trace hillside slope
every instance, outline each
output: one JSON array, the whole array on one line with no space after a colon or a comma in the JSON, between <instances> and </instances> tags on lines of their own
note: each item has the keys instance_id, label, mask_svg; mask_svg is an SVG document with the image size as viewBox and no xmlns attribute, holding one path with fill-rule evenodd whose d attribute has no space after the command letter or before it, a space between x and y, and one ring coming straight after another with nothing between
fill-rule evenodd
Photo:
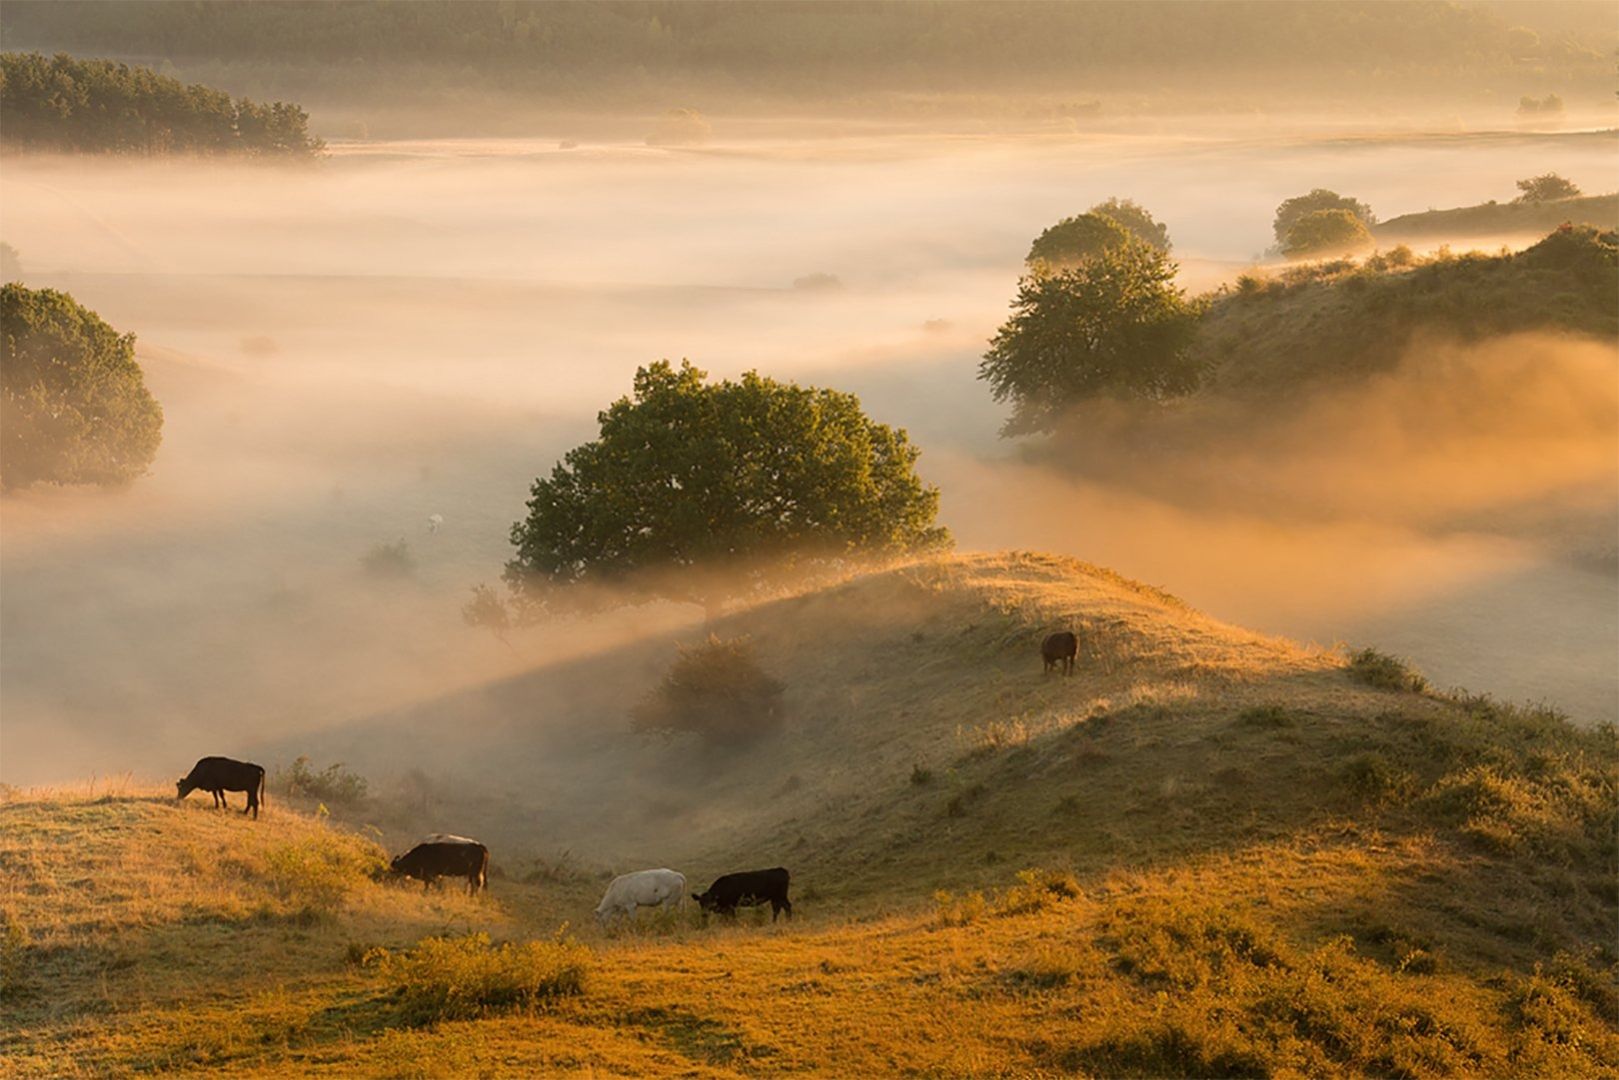
<instances>
[{"instance_id":1,"label":"hillside slope","mask_svg":"<svg viewBox=\"0 0 1619 1080\"><path fill-rule=\"evenodd\" d=\"M1612 731L1579 732L1551 713L1367 683L1399 681L1399 667L1344 659L1219 624L1153 589L1071 560L1019 554L945 559L876 572L732 615L714 630L752 635L764 664L789 685L790 720L779 738L727 759L627 737L618 702L637 698L667 659L667 644L643 643L633 667L620 650L370 723L428 762L479 770L480 782L411 807L386 797L359 805L346 827L273 798L261 822L138 791L73 796L14 793L1 807L0 1074L26 1076L200 1070L241 1075L1039 1075L1619 1075L1619 970L1613 950L1619 754ZM795 920L705 925L691 912L603 934L589 917L605 873L667 863L700 884L719 871L782 863L794 871ZM496 852L490 894L474 900L371 881L381 857L429 827L477 827ZM423 937L471 932L534 945L534 997L502 997L499 953L474 942L404 952ZM1086 642L1075 678L1042 677L1036 647L1044 632L1067 624ZM583 967L582 982L546 980L563 961ZM564 922L584 949L550 943ZM538 705L566 705L532 730Z\"/></svg>"},{"instance_id":2,"label":"hillside slope","mask_svg":"<svg viewBox=\"0 0 1619 1080\"><path fill-rule=\"evenodd\" d=\"M1398 243L1437 239L1492 238L1529 234L1542 235L1566 223L1610 230L1619 227L1619 192L1537 202L1491 202L1473 206L1406 214L1378 223L1371 230L1375 238L1384 243Z\"/></svg>"}]
</instances>

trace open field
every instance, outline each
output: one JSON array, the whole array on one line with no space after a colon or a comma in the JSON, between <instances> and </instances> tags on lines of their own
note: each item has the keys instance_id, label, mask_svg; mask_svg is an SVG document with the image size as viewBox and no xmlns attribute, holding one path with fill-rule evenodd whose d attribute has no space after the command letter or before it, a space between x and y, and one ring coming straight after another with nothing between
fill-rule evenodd
<instances>
[{"instance_id":1,"label":"open field","mask_svg":"<svg viewBox=\"0 0 1619 1080\"><path fill-rule=\"evenodd\" d=\"M790 720L781 735L722 763L604 730L568 757L573 780L544 768L558 747L507 741L506 754L535 768L526 829L488 837L496 860L489 894L476 899L371 881L382 857L425 830L406 810L377 798L333 819L272 799L259 823L133 784L11 795L0 808L6 1076L120 1075L152 1071L405 1076L532 1071L585 1075L941 1074L946 1075L1619 1075L1619 993L1614 968L1616 747L1611 728L1585 733L1544 712L1366 685L1343 658L1216 623L1159 592L1069 560L1011 554L943 560L871 573L732 616L722 632L751 632L765 664L790 685ZM603 933L589 915L607 873L667 862L700 883L721 870L780 863L793 868L796 919L703 925L694 913ZM397 956L424 938L471 932L502 942L573 937L587 953L544 945L546 963L584 965L582 984L512 1005L426 1008ZM1073 625L1087 644L1074 679L1041 677L1032 646L1051 625ZM413 978L473 979L474 960ZM522 832L583 856L520 847Z\"/></svg>"}]
</instances>

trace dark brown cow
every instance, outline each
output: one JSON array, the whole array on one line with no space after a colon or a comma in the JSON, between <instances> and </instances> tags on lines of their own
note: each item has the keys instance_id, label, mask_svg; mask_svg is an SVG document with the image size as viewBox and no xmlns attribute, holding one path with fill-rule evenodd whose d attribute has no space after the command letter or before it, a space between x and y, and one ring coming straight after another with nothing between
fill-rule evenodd
<instances>
[{"instance_id":1,"label":"dark brown cow","mask_svg":"<svg viewBox=\"0 0 1619 1080\"><path fill-rule=\"evenodd\" d=\"M251 813L256 821L264 791L266 770L260 765L210 755L199 760L187 776L177 782L177 799L182 800L193 790L203 790L212 793L215 808L229 807L224 792L246 792L247 804L243 814Z\"/></svg>"},{"instance_id":2,"label":"dark brown cow","mask_svg":"<svg viewBox=\"0 0 1619 1080\"><path fill-rule=\"evenodd\" d=\"M1064 631L1051 634L1043 642L1041 652L1044 663L1044 672L1049 673L1061 663L1063 676L1071 675L1075 670L1078 644L1077 636L1073 632Z\"/></svg>"},{"instance_id":3,"label":"dark brown cow","mask_svg":"<svg viewBox=\"0 0 1619 1080\"><path fill-rule=\"evenodd\" d=\"M466 877L469 895L487 887L488 851L483 844L466 838L435 836L390 861L391 874L414 878L424 883L424 891L441 877Z\"/></svg>"},{"instance_id":4,"label":"dark brown cow","mask_svg":"<svg viewBox=\"0 0 1619 1080\"><path fill-rule=\"evenodd\" d=\"M789 873L785 868L778 867L770 869L727 874L717 878L704 894L691 894L703 911L735 917L737 906L749 906L768 903L772 906L772 923L783 910L791 920L792 906L788 898Z\"/></svg>"}]
</instances>

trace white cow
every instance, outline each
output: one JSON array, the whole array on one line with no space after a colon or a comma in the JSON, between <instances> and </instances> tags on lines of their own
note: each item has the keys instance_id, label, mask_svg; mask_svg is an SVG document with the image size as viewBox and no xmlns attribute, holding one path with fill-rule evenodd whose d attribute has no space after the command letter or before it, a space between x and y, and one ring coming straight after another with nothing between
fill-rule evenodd
<instances>
[{"instance_id":1,"label":"white cow","mask_svg":"<svg viewBox=\"0 0 1619 1080\"><path fill-rule=\"evenodd\" d=\"M643 870L618 876L610 884L594 912L604 928L615 913L634 919L640 907L660 907L678 910L683 904L687 891L686 877L678 872L665 868Z\"/></svg>"}]
</instances>

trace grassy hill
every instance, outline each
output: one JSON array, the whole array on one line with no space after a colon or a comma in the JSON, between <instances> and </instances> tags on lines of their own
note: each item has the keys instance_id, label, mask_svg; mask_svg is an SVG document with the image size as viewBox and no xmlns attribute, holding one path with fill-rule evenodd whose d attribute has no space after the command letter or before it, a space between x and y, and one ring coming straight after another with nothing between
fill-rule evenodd
<instances>
[{"instance_id":1,"label":"grassy hill","mask_svg":"<svg viewBox=\"0 0 1619 1080\"><path fill-rule=\"evenodd\" d=\"M1342 260L1303 266L1269 279L1248 275L1214 297L1194 349L1212 373L1204 394L1230 398L1266 398L1300 393L1314 381L1355 378L1392 369L1418 333L1467 342L1528 330L1586 335L1608 342L1619 336L1619 234L1584 226L1557 229L1532 246L1518 253L1417 256L1399 249L1357 262Z\"/></svg>"},{"instance_id":2,"label":"grassy hill","mask_svg":"<svg viewBox=\"0 0 1619 1080\"><path fill-rule=\"evenodd\" d=\"M1378 224L1371 229L1379 242L1390 244L1438 239L1492 238L1526 234L1542 235L1565 223L1590 226L1607 231L1619 226L1619 192L1540 202L1491 202L1474 206L1401 215Z\"/></svg>"},{"instance_id":3,"label":"grassy hill","mask_svg":"<svg viewBox=\"0 0 1619 1080\"><path fill-rule=\"evenodd\" d=\"M1613 941L1619 750L1611 730L1581 733L1555 714L1425 691L1397 663L1306 648L1218 623L1157 590L1071 560L1016 554L945 559L869 573L732 615L715 632L750 635L764 665L787 684L788 723L780 737L725 757L628 737L623 713L668 663L669 643L645 641L369 722L352 746L392 735L361 768L381 769L388 754L462 778L417 803L385 796L355 805L342 823L274 797L257 824L154 789L12 794L0 807L0 1074L26 1076L202 1071L245 1075L1240 1075L1619 1075L1619 986ZM794 870L796 920L704 926L692 913L603 934L589 917L606 873L671 864L700 884L719 871L780 863ZM372 881L383 854L430 827L477 827L495 852L490 894L475 900ZM1067 625L1085 642L1074 679L1041 676L1038 639Z\"/></svg>"}]
</instances>

